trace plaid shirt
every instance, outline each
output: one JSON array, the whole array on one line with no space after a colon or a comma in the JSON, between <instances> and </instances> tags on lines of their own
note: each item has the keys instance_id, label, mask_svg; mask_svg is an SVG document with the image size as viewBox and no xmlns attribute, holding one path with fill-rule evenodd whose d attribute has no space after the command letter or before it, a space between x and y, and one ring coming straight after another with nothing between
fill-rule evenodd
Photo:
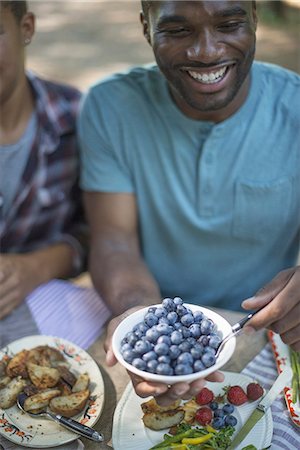
<instances>
[{"instance_id":1,"label":"plaid shirt","mask_svg":"<svg viewBox=\"0 0 300 450\"><path fill-rule=\"evenodd\" d=\"M76 249L78 256L81 251L81 246L77 238L83 225L83 216L80 204L80 194L78 184L79 169L78 150L75 133L76 117L78 111L80 92L73 88L43 80L28 72L27 76L32 88L35 100L37 119L37 130L30 152L30 157L27 162L11 209L4 220L0 219L0 253L23 253L44 247L50 244L61 242L68 242Z\"/></svg>"}]
</instances>

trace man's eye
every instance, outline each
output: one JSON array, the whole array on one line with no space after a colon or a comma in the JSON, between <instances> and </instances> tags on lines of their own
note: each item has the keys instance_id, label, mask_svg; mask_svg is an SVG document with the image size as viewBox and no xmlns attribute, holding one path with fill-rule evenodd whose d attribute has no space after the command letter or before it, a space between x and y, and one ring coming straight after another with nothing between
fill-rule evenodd
<instances>
[{"instance_id":1,"label":"man's eye","mask_svg":"<svg viewBox=\"0 0 300 450\"><path fill-rule=\"evenodd\" d=\"M171 35L178 35L186 33L188 33L188 29L183 27L180 27L176 28L165 29L163 32L163 33Z\"/></svg>"},{"instance_id":2,"label":"man's eye","mask_svg":"<svg viewBox=\"0 0 300 450\"><path fill-rule=\"evenodd\" d=\"M243 22L228 22L223 24L222 24L218 26L219 29L226 32L227 31L232 31L237 30L241 25L242 27Z\"/></svg>"}]
</instances>

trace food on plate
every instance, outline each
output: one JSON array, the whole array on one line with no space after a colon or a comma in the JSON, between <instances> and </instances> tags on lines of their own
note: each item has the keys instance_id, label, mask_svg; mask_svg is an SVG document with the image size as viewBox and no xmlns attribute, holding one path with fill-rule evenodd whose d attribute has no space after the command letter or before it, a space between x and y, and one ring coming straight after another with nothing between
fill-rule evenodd
<instances>
[{"instance_id":1,"label":"food on plate","mask_svg":"<svg viewBox=\"0 0 300 450\"><path fill-rule=\"evenodd\" d=\"M178 400L171 405L163 407L159 406L154 398L140 405L144 414L142 418L144 425L149 428L156 430L169 429L168 434L165 434L163 441L151 448L150 450L158 449L163 450L188 450L213 449L225 449L229 447L231 443L231 438L238 422L236 416L236 408L245 403L244 401L253 401L252 398L248 399L243 389L237 385L223 387L219 395L215 395L213 391L205 387L193 398L187 401L180 401ZM258 383L251 382L247 386L252 390L254 384L255 394L264 390ZM169 428L169 424L165 417L171 418L178 419L177 423ZM228 402L230 397L238 406ZM183 418L179 420L179 413L183 413ZM242 397L244 403L240 403Z\"/></svg>"},{"instance_id":2,"label":"food on plate","mask_svg":"<svg viewBox=\"0 0 300 450\"><path fill-rule=\"evenodd\" d=\"M5 387L0 390L0 408L5 409L7 409L14 405L16 401L17 397L22 391L26 384L26 381L24 380L19 376L17 377L12 379Z\"/></svg>"},{"instance_id":3,"label":"food on plate","mask_svg":"<svg viewBox=\"0 0 300 450\"><path fill-rule=\"evenodd\" d=\"M52 398L60 395L61 391L58 389L46 389L25 399L24 406L25 411L36 412L34 411L42 409L48 406L49 402Z\"/></svg>"},{"instance_id":4,"label":"food on plate","mask_svg":"<svg viewBox=\"0 0 300 450\"><path fill-rule=\"evenodd\" d=\"M193 312L178 296L173 299L165 298L160 306L149 307L142 321L134 326L121 341L121 354L125 361L140 370L160 375L186 375L202 371L214 365L216 361L215 353L221 342L221 336L216 324L199 310Z\"/></svg>"},{"instance_id":5,"label":"food on plate","mask_svg":"<svg viewBox=\"0 0 300 450\"><path fill-rule=\"evenodd\" d=\"M264 394L264 390L260 384L258 383L252 382L254 383L249 383L247 386L247 396L248 400L254 401L258 399Z\"/></svg>"},{"instance_id":6,"label":"food on plate","mask_svg":"<svg viewBox=\"0 0 300 450\"><path fill-rule=\"evenodd\" d=\"M290 348L289 347L291 366L293 371L292 386L292 402L295 403L299 402L300 404L300 352L297 352Z\"/></svg>"},{"instance_id":7,"label":"food on plate","mask_svg":"<svg viewBox=\"0 0 300 450\"><path fill-rule=\"evenodd\" d=\"M89 397L89 392L88 388L86 390L78 392L73 393L67 396L57 396L50 400L49 406L52 411L58 414L65 415L63 416L69 417L73 416L79 413L84 407Z\"/></svg>"},{"instance_id":8,"label":"food on plate","mask_svg":"<svg viewBox=\"0 0 300 450\"><path fill-rule=\"evenodd\" d=\"M247 402L248 400L247 394L246 394L244 390L241 386L236 385L234 386L230 386L228 390L227 391L227 398L230 403L237 406L241 405Z\"/></svg>"},{"instance_id":9,"label":"food on plate","mask_svg":"<svg viewBox=\"0 0 300 450\"><path fill-rule=\"evenodd\" d=\"M153 430L160 430L173 427L178 424L184 419L185 413L181 407L180 409L180 400L175 401L174 403L165 407L159 406L154 398L153 398L148 401L141 404L141 407L144 414L142 418L145 426Z\"/></svg>"},{"instance_id":10,"label":"food on plate","mask_svg":"<svg viewBox=\"0 0 300 450\"><path fill-rule=\"evenodd\" d=\"M27 367L28 374L29 378L34 385L39 389L43 389L53 387L58 383L60 376L59 371L55 368L48 367L28 362L26 367Z\"/></svg>"},{"instance_id":11,"label":"food on plate","mask_svg":"<svg viewBox=\"0 0 300 450\"><path fill-rule=\"evenodd\" d=\"M83 410L89 398L90 394L89 386L90 380L87 373L78 374L72 373L68 367L68 363L62 354L56 349L46 345L35 347L29 350L23 349L11 358L5 356L0 362L0 408L4 409L8 409L16 403L17 397L21 392L25 393L27 397L24 403L24 409L29 412L37 412L49 406L52 411L69 417L77 414Z\"/></svg>"}]
</instances>

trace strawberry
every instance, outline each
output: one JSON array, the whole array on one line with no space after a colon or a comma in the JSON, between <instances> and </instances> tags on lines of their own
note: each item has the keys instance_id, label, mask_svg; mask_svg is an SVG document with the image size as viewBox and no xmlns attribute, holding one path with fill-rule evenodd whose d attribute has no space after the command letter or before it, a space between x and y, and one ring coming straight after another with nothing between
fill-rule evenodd
<instances>
[{"instance_id":1,"label":"strawberry","mask_svg":"<svg viewBox=\"0 0 300 450\"><path fill-rule=\"evenodd\" d=\"M198 409L195 414L195 419L200 425L204 426L209 424L212 420L213 414L211 409L205 406Z\"/></svg>"},{"instance_id":2,"label":"strawberry","mask_svg":"<svg viewBox=\"0 0 300 450\"><path fill-rule=\"evenodd\" d=\"M241 386L235 385L236 386L231 386L227 391L227 398L230 403L237 406L241 405L247 402L248 400L248 398L245 392L242 388Z\"/></svg>"},{"instance_id":3,"label":"strawberry","mask_svg":"<svg viewBox=\"0 0 300 450\"><path fill-rule=\"evenodd\" d=\"M195 398L196 402L200 405L204 405L208 404L214 400L214 394L211 390L207 388L203 388L196 396Z\"/></svg>"},{"instance_id":4,"label":"strawberry","mask_svg":"<svg viewBox=\"0 0 300 450\"><path fill-rule=\"evenodd\" d=\"M249 383L247 387L247 396L249 400L254 401L258 399L263 395L264 391L262 387L259 383L251 382L253 383Z\"/></svg>"}]
</instances>

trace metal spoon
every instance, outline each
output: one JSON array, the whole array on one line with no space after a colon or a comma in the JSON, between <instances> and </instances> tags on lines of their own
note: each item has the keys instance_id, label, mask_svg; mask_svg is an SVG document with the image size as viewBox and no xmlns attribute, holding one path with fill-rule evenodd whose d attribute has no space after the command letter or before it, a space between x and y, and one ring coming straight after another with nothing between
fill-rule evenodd
<instances>
[{"instance_id":1,"label":"metal spoon","mask_svg":"<svg viewBox=\"0 0 300 450\"><path fill-rule=\"evenodd\" d=\"M98 442L102 442L104 439L103 435L99 433L93 429L78 422L70 418L55 414L47 410L43 410L36 413L26 411L24 408L24 403L27 397L27 395L23 392L18 395L17 400L17 404L19 408L28 414L33 417L46 416L57 422L64 427L69 429L74 432L94 441Z\"/></svg>"},{"instance_id":2,"label":"metal spoon","mask_svg":"<svg viewBox=\"0 0 300 450\"><path fill-rule=\"evenodd\" d=\"M260 308L260 309L249 314L238 322L232 326L232 331L226 336L225 337L219 345L219 346L215 355L216 360L217 359L222 351L226 343L233 337L239 334L246 323L258 312L263 308Z\"/></svg>"}]
</instances>

